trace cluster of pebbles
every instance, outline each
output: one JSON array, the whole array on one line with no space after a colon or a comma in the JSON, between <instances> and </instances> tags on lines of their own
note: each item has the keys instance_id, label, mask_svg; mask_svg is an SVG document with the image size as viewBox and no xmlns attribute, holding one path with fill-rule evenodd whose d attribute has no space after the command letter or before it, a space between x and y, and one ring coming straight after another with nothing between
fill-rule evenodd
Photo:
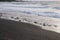
<instances>
[{"instance_id":1,"label":"cluster of pebbles","mask_svg":"<svg viewBox=\"0 0 60 40\"><path fill-rule=\"evenodd\" d=\"M57 25L54 25L46 23L39 23L35 21L32 23L37 24L38 24L42 26L46 26L51 27L52 26L57 27ZM25 18L21 18L23 19L21 20L19 20L19 17L14 17L16 18L12 17L11 16L12 19L17 20L19 21L17 22L22 22L22 20L26 21L26 22L30 22L31 23L33 21Z\"/></svg>"}]
</instances>

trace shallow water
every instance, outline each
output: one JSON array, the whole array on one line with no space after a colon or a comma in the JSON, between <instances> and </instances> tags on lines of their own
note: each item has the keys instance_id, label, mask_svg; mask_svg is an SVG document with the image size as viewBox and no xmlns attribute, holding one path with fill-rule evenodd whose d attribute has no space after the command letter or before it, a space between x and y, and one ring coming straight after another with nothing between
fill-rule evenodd
<instances>
[{"instance_id":1,"label":"shallow water","mask_svg":"<svg viewBox=\"0 0 60 40\"><path fill-rule=\"evenodd\" d=\"M60 9L59 11L60 7L60 6L54 5L55 6L48 4L50 5L46 5L36 4L24 4L17 2L19 3L15 2L16 3L12 2L0 2L0 10L13 12L13 11L17 12L21 13L20 12L28 14L34 14L35 15L44 16L56 18L60 18Z\"/></svg>"}]
</instances>

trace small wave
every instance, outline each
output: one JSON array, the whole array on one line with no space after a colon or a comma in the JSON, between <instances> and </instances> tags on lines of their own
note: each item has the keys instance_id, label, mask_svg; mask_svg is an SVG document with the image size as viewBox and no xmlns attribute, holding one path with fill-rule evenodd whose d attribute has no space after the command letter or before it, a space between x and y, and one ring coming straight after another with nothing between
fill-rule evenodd
<instances>
[{"instance_id":1,"label":"small wave","mask_svg":"<svg viewBox=\"0 0 60 40\"><path fill-rule=\"evenodd\" d=\"M54 7L54 9L60 10L60 7Z\"/></svg>"},{"instance_id":2,"label":"small wave","mask_svg":"<svg viewBox=\"0 0 60 40\"><path fill-rule=\"evenodd\" d=\"M32 14L40 16L52 17L55 18L60 18L60 14L53 12L33 12L21 11L24 13L28 14Z\"/></svg>"},{"instance_id":3,"label":"small wave","mask_svg":"<svg viewBox=\"0 0 60 40\"><path fill-rule=\"evenodd\" d=\"M60 18L60 14L53 12L43 12L43 13L38 15L43 16L44 16L56 18Z\"/></svg>"},{"instance_id":4,"label":"small wave","mask_svg":"<svg viewBox=\"0 0 60 40\"><path fill-rule=\"evenodd\" d=\"M23 7L26 8L48 8L48 6L44 6L42 7Z\"/></svg>"}]
</instances>

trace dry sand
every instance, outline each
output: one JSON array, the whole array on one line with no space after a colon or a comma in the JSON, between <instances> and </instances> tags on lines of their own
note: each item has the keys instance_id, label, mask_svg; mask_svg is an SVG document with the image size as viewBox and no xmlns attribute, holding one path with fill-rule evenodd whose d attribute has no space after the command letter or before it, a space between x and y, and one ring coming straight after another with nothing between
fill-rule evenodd
<instances>
[{"instance_id":1,"label":"dry sand","mask_svg":"<svg viewBox=\"0 0 60 40\"><path fill-rule=\"evenodd\" d=\"M44 30L37 26L31 24L19 22L9 20L1 19L0 20L0 40L60 40L60 34L50 31Z\"/></svg>"}]
</instances>

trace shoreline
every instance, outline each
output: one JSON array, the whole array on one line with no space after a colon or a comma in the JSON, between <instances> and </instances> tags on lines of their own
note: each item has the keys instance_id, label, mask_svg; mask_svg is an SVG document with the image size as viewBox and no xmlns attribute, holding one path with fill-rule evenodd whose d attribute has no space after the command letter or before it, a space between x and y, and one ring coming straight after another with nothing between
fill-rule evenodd
<instances>
[{"instance_id":1,"label":"shoreline","mask_svg":"<svg viewBox=\"0 0 60 40\"><path fill-rule=\"evenodd\" d=\"M60 25L59 24L60 24L59 22L60 22L60 19L56 19L57 18L43 17L43 16L37 16L37 15L33 15L33 14L23 14L23 13L17 13L17 12L15 13L15 12L7 12L7 13L5 12L5 14L3 14L3 16L1 18L9 20L18 21L18 22L21 21L21 22L29 23L37 26L40 26L42 29L49 30L49 31L54 31L54 32L60 33ZM34 23L34 22L37 22L37 23ZM36 19L36 18L38 18ZM4 12L3 12L4 13ZM17 13L17 14L16 13ZM32 19L31 18L32 18Z\"/></svg>"}]
</instances>

